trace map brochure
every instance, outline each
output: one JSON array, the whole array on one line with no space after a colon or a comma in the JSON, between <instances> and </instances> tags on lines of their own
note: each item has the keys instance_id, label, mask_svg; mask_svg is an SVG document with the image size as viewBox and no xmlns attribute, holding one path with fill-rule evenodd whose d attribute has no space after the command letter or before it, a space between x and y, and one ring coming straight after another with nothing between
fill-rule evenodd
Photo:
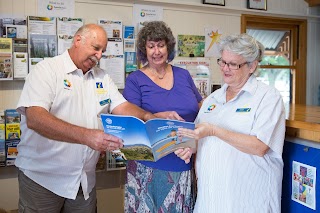
<instances>
[{"instance_id":1,"label":"map brochure","mask_svg":"<svg viewBox=\"0 0 320 213\"><path fill-rule=\"evenodd\" d=\"M164 119L158 118L149 120L145 122L138 118L132 116L128 116L107 114L101 114L100 116L105 134L106 133L114 135L123 140L124 146L120 150L124 155L124 160L139 160L156 161L182 147L195 147L195 140L189 138L176 136L178 128L182 128L195 129L195 123L175 120Z\"/></svg>"}]
</instances>

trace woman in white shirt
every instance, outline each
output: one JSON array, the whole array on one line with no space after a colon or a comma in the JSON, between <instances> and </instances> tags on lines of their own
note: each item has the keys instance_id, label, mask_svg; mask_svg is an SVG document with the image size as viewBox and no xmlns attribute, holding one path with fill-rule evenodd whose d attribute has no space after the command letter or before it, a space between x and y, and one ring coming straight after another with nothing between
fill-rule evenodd
<instances>
[{"instance_id":1,"label":"woman in white shirt","mask_svg":"<svg viewBox=\"0 0 320 213\"><path fill-rule=\"evenodd\" d=\"M196 168L198 191L194 213L216 212L231 213L237 212L254 213L280 212L283 169L282 153L285 131L285 112L282 97L276 89L258 81L254 75L259 63L263 57L264 49L263 45L247 34L226 36L219 44L221 56L217 61L225 84L206 98L196 119L196 130L179 129L178 135L194 138L198 141ZM180 158L188 162L193 151L188 148L175 151Z\"/></svg>"}]
</instances>

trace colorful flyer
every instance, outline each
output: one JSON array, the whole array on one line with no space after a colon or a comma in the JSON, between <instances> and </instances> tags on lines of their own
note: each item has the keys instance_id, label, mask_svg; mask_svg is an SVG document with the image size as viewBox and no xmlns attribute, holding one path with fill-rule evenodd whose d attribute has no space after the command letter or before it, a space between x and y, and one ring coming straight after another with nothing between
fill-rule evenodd
<instances>
[{"instance_id":1,"label":"colorful flyer","mask_svg":"<svg viewBox=\"0 0 320 213\"><path fill-rule=\"evenodd\" d=\"M316 167L311 166L301 163L294 161L293 160L292 167L292 194L291 196L292 200L297 202L301 204L314 210L316 210Z\"/></svg>"},{"instance_id":2,"label":"colorful flyer","mask_svg":"<svg viewBox=\"0 0 320 213\"><path fill-rule=\"evenodd\" d=\"M172 65L180 67L184 69L188 70L198 90L202 97L205 98L211 93L211 87L210 89L211 81L210 60L207 58L202 58L198 57L200 58L188 58L184 59L180 58L177 61L176 59L171 62Z\"/></svg>"},{"instance_id":3,"label":"colorful flyer","mask_svg":"<svg viewBox=\"0 0 320 213\"><path fill-rule=\"evenodd\" d=\"M178 56L187 57L204 57L205 47L205 36L197 35L178 35Z\"/></svg>"}]
</instances>

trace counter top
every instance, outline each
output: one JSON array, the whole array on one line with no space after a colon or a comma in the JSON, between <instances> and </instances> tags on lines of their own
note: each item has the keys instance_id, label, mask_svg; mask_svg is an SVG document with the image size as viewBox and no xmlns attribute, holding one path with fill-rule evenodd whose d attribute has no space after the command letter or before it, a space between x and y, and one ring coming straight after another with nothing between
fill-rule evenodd
<instances>
[{"instance_id":1,"label":"counter top","mask_svg":"<svg viewBox=\"0 0 320 213\"><path fill-rule=\"evenodd\" d=\"M295 104L294 105L290 105L289 110L287 114L286 125L286 135L289 136L305 139L313 141L318 142L320 143L320 106L311 106Z\"/></svg>"}]
</instances>

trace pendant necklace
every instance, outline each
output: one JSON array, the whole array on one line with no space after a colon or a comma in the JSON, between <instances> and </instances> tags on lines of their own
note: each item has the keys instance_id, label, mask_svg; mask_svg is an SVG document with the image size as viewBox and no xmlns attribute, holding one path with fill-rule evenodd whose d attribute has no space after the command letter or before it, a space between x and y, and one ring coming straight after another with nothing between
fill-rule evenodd
<instances>
[{"instance_id":1,"label":"pendant necklace","mask_svg":"<svg viewBox=\"0 0 320 213\"><path fill-rule=\"evenodd\" d=\"M158 77L159 80L165 79L164 78L167 72L166 70L167 66L166 67L164 70L165 70L165 74L164 72L163 76L160 76L157 71L149 66L150 70Z\"/></svg>"}]
</instances>

